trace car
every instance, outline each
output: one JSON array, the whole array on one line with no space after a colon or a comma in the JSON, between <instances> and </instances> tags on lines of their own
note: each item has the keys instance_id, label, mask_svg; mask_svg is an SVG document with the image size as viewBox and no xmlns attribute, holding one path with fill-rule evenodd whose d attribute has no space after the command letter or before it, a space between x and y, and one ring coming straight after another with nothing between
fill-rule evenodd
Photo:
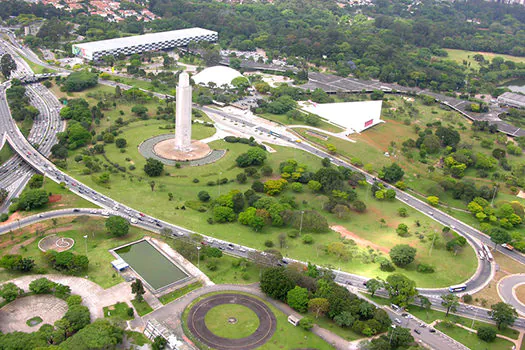
<instances>
[{"instance_id":1,"label":"car","mask_svg":"<svg viewBox=\"0 0 525 350\"><path fill-rule=\"evenodd\" d=\"M163 226L161 224L157 222L155 225L160 228Z\"/></svg>"},{"instance_id":2,"label":"car","mask_svg":"<svg viewBox=\"0 0 525 350\"><path fill-rule=\"evenodd\" d=\"M39 218L43 218L43 214L39 214L38 216Z\"/></svg>"},{"instance_id":3,"label":"car","mask_svg":"<svg viewBox=\"0 0 525 350\"><path fill-rule=\"evenodd\" d=\"M230 243L229 245L228 243L228 249L234 250L232 249L234 249L234 245Z\"/></svg>"},{"instance_id":4,"label":"car","mask_svg":"<svg viewBox=\"0 0 525 350\"><path fill-rule=\"evenodd\" d=\"M95 210L91 210L90 212L91 214L95 214L98 212Z\"/></svg>"},{"instance_id":5,"label":"car","mask_svg":"<svg viewBox=\"0 0 525 350\"><path fill-rule=\"evenodd\" d=\"M421 334L421 331L420 330L416 328L415 330L414 328L414 332L418 334Z\"/></svg>"},{"instance_id":6,"label":"car","mask_svg":"<svg viewBox=\"0 0 525 350\"><path fill-rule=\"evenodd\" d=\"M433 216L433 212L431 211L429 211L428 214L432 216Z\"/></svg>"},{"instance_id":7,"label":"car","mask_svg":"<svg viewBox=\"0 0 525 350\"><path fill-rule=\"evenodd\" d=\"M80 212L80 209L73 209L73 212Z\"/></svg>"},{"instance_id":8,"label":"car","mask_svg":"<svg viewBox=\"0 0 525 350\"><path fill-rule=\"evenodd\" d=\"M242 252L246 252L248 251L244 248L240 248L239 251Z\"/></svg>"},{"instance_id":9,"label":"car","mask_svg":"<svg viewBox=\"0 0 525 350\"><path fill-rule=\"evenodd\" d=\"M72 186L76 186L78 185L74 182L72 182L71 184Z\"/></svg>"},{"instance_id":10,"label":"car","mask_svg":"<svg viewBox=\"0 0 525 350\"><path fill-rule=\"evenodd\" d=\"M138 221L134 218L130 218L132 219L130 220L132 224L136 224L137 222Z\"/></svg>"},{"instance_id":11,"label":"car","mask_svg":"<svg viewBox=\"0 0 525 350\"><path fill-rule=\"evenodd\" d=\"M206 245L209 244L205 241L201 241L200 244L202 245Z\"/></svg>"},{"instance_id":12,"label":"car","mask_svg":"<svg viewBox=\"0 0 525 350\"><path fill-rule=\"evenodd\" d=\"M501 246L506 249L510 251L513 251L514 249L515 248L511 245L507 243L503 243Z\"/></svg>"},{"instance_id":13,"label":"car","mask_svg":"<svg viewBox=\"0 0 525 350\"><path fill-rule=\"evenodd\" d=\"M142 217L145 217L145 214L141 213L138 214Z\"/></svg>"},{"instance_id":14,"label":"car","mask_svg":"<svg viewBox=\"0 0 525 350\"><path fill-rule=\"evenodd\" d=\"M402 323L402 322L399 318L395 318L395 322L401 325Z\"/></svg>"},{"instance_id":15,"label":"car","mask_svg":"<svg viewBox=\"0 0 525 350\"><path fill-rule=\"evenodd\" d=\"M435 333L437 331L433 328L429 328L429 332L431 333Z\"/></svg>"},{"instance_id":16,"label":"car","mask_svg":"<svg viewBox=\"0 0 525 350\"><path fill-rule=\"evenodd\" d=\"M422 322L419 324L420 327L425 328L426 326L426 324Z\"/></svg>"},{"instance_id":17,"label":"car","mask_svg":"<svg viewBox=\"0 0 525 350\"><path fill-rule=\"evenodd\" d=\"M408 317L408 313L402 313L401 316L407 318Z\"/></svg>"},{"instance_id":18,"label":"car","mask_svg":"<svg viewBox=\"0 0 525 350\"><path fill-rule=\"evenodd\" d=\"M221 250L225 250L224 246L219 246L218 248Z\"/></svg>"}]
</instances>

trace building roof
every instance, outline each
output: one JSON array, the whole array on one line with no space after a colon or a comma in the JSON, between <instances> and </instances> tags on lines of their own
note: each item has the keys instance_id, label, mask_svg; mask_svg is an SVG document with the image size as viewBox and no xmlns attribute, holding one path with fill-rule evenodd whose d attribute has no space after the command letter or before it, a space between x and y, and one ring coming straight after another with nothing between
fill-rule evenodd
<instances>
[{"instance_id":1,"label":"building roof","mask_svg":"<svg viewBox=\"0 0 525 350\"><path fill-rule=\"evenodd\" d=\"M199 73L192 77L195 83L204 85L208 86L210 82L214 82L218 88L225 84L232 86L231 81L238 77L242 77L241 73L229 67L221 66L213 66L215 67L210 67L203 70Z\"/></svg>"},{"instance_id":2,"label":"building roof","mask_svg":"<svg viewBox=\"0 0 525 350\"><path fill-rule=\"evenodd\" d=\"M325 104L307 103L303 103L302 109L306 111L317 115L327 120L332 123L340 126L350 131L359 132L380 122L381 111L382 105L382 101L360 101L358 102L326 103Z\"/></svg>"},{"instance_id":3,"label":"building roof","mask_svg":"<svg viewBox=\"0 0 525 350\"><path fill-rule=\"evenodd\" d=\"M501 99L511 100L518 103L523 104L525 104L525 95L520 94L516 93L508 92L506 92L499 96L500 100Z\"/></svg>"},{"instance_id":4,"label":"building roof","mask_svg":"<svg viewBox=\"0 0 525 350\"><path fill-rule=\"evenodd\" d=\"M83 43L74 44L76 47L94 52L97 51L108 50L154 43L180 39L183 38L204 35L218 34L216 32L201 28L195 27L193 28L183 29L164 32L152 33L142 35L119 38Z\"/></svg>"},{"instance_id":5,"label":"building roof","mask_svg":"<svg viewBox=\"0 0 525 350\"><path fill-rule=\"evenodd\" d=\"M123 270L124 269L129 267L129 264L125 262L125 261L121 259L118 259L111 262L112 266L119 271Z\"/></svg>"}]
</instances>

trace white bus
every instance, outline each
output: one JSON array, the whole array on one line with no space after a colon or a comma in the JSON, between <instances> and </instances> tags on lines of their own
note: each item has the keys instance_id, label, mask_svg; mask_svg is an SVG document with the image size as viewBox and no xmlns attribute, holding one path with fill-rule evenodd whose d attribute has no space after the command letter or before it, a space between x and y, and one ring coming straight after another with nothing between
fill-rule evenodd
<instances>
[{"instance_id":1,"label":"white bus","mask_svg":"<svg viewBox=\"0 0 525 350\"><path fill-rule=\"evenodd\" d=\"M449 288L449 291L450 293L459 292L466 290L467 286L466 284L461 284L459 285L450 286Z\"/></svg>"}]
</instances>

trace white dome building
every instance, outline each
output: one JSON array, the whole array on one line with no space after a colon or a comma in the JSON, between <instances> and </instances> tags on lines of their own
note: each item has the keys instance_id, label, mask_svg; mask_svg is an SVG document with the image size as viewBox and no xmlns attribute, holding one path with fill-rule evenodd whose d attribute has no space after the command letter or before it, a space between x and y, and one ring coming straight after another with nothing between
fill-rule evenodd
<instances>
[{"instance_id":1,"label":"white dome building","mask_svg":"<svg viewBox=\"0 0 525 350\"><path fill-rule=\"evenodd\" d=\"M229 67L223 66L215 66L204 69L200 72L192 77L195 83L208 87L210 82L214 82L217 87L220 87L226 84L230 87L232 87L231 81L238 77L244 77L241 73L236 70Z\"/></svg>"}]
</instances>

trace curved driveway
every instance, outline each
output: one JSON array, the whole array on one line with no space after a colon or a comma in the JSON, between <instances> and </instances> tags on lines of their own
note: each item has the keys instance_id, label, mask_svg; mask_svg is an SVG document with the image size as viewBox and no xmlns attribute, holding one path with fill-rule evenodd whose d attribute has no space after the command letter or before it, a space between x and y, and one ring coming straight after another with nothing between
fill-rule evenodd
<instances>
[{"instance_id":1,"label":"curved driveway","mask_svg":"<svg viewBox=\"0 0 525 350\"><path fill-rule=\"evenodd\" d=\"M507 303L512 305L521 316L525 316L525 304L519 301L515 293L515 289L519 286L525 284L525 274L512 274L514 275L509 275L501 279L498 283L497 287L499 296Z\"/></svg>"}]
</instances>

